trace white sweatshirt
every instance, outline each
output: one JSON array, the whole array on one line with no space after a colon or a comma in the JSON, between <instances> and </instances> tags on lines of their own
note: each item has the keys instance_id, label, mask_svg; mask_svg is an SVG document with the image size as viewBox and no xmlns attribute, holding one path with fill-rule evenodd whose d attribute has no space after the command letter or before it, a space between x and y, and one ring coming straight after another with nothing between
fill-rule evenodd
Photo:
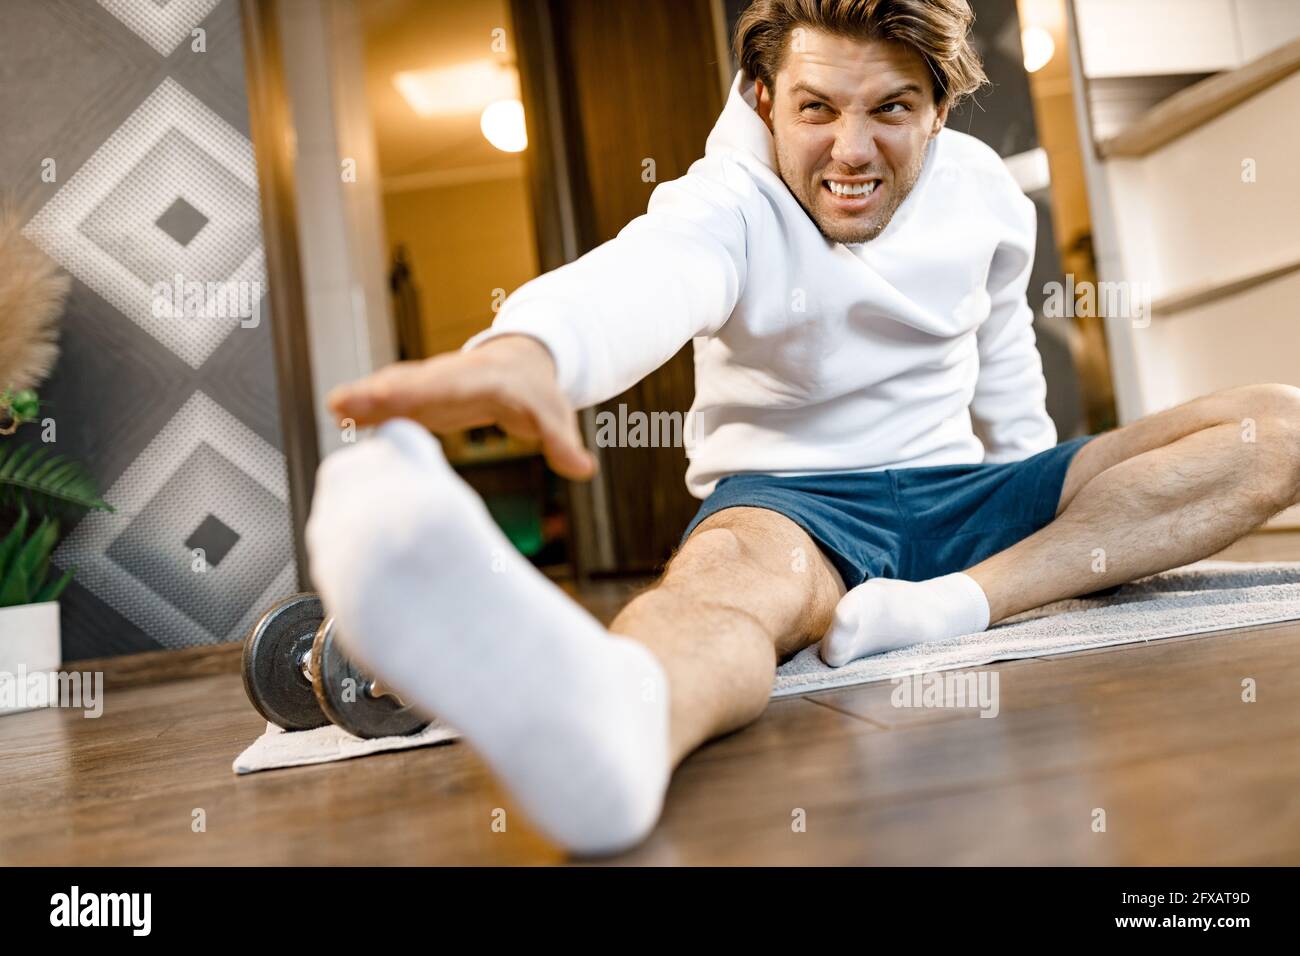
<instances>
[{"instance_id":1,"label":"white sweatshirt","mask_svg":"<svg viewBox=\"0 0 1300 956\"><path fill-rule=\"evenodd\" d=\"M1046 388L1025 295L1036 238L1035 209L992 149L969 135L945 129L930 141L919 180L882 233L870 242L850 246L825 239L776 172L772 135L754 109L753 86L738 75L704 152L683 177L655 188L646 213L629 223L617 236L574 261L523 285L505 301L491 329L469 340L467 348L504 333L524 333L541 341L555 358L560 386L578 409L605 401L636 383L694 339L696 389L686 485L694 496L705 497L721 477L741 472L800 474L1018 460L1053 446L1058 438L1045 408Z\"/></svg>"}]
</instances>

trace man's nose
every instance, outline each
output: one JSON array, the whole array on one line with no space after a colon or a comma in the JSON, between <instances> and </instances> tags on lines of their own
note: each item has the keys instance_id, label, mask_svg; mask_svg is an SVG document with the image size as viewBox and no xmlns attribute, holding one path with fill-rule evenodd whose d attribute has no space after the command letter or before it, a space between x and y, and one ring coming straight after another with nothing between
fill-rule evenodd
<instances>
[{"instance_id":1,"label":"man's nose","mask_svg":"<svg viewBox=\"0 0 1300 956\"><path fill-rule=\"evenodd\" d=\"M875 159L879 151L876 143L873 126L869 121L846 119L838 130L831 156L836 163L844 167L855 168L865 166Z\"/></svg>"}]
</instances>

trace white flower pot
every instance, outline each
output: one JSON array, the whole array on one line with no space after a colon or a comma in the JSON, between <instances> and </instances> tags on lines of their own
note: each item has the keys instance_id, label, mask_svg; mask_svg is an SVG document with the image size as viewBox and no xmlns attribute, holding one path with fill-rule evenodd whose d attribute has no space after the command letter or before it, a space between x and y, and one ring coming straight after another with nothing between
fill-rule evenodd
<instances>
[{"instance_id":1,"label":"white flower pot","mask_svg":"<svg viewBox=\"0 0 1300 956\"><path fill-rule=\"evenodd\" d=\"M33 673L57 671L61 667L60 606L56 600L37 604L0 608L0 682L16 683ZM21 700L24 695L15 687L13 693L4 693L4 688L0 688L0 715L33 709L24 703L14 704L12 700Z\"/></svg>"}]
</instances>

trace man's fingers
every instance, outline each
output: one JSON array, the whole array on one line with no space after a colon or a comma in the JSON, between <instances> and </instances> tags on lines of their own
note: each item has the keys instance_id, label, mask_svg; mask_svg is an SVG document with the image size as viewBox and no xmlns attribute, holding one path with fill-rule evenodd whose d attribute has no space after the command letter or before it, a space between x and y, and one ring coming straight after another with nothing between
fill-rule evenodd
<instances>
[{"instance_id":1,"label":"man's fingers","mask_svg":"<svg viewBox=\"0 0 1300 956\"><path fill-rule=\"evenodd\" d=\"M410 375L404 363L386 367L368 377L334 388L327 397L327 405L338 420L350 418L360 425L376 424L392 417L402 414L409 403Z\"/></svg>"},{"instance_id":2,"label":"man's fingers","mask_svg":"<svg viewBox=\"0 0 1300 956\"><path fill-rule=\"evenodd\" d=\"M557 393L553 398L535 406L527 406L502 403L497 406L496 421L508 432L521 437L540 440L542 453L553 470L561 476L576 480L587 480L596 472L595 459L584 447L575 415L564 399Z\"/></svg>"},{"instance_id":3,"label":"man's fingers","mask_svg":"<svg viewBox=\"0 0 1300 956\"><path fill-rule=\"evenodd\" d=\"M409 417L417 419L435 431L443 431L483 424L482 401L454 364L438 359L404 362L388 366L365 378L336 388L327 397L328 406L337 419L352 419L359 426L377 425L393 417Z\"/></svg>"},{"instance_id":4,"label":"man's fingers","mask_svg":"<svg viewBox=\"0 0 1300 956\"><path fill-rule=\"evenodd\" d=\"M590 478L595 472L595 458L584 448L573 410L549 381L543 386L524 387L492 365L472 364L454 353L423 361L395 363L365 378L333 389L327 397L328 407L338 421L352 420L358 427L374 426L394 417L409 417L440 433L492 423L521 438L540 439L543 453L553 470L564 477L580 480Z\"/></svg>"},{"instance_id":5,"label":"man's fingers","mask_svg":"<svg viewBox=\"0 0 1300 956\"><path fill-rule=\"evenodd\" d=\"M593 455L584 447L574 413L567 408L550 410L539 418L539 428L545 457L554 471L564 477L576 480L586 480L592 477L596 470L596 463Z\"/></svg>"}]
</instances>

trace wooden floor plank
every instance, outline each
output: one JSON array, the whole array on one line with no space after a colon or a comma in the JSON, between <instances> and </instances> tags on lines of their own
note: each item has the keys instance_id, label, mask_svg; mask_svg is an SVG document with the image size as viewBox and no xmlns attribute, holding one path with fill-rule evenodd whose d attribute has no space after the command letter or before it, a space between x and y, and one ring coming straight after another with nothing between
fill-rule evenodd
<instances>
[{"instance_id":1,"label":"wooden floor plank","mask_svg":"<svg viewBox=\"0 0 1300 956\"><path fill-rule=\"evenodd\" d=\"M0 792L0 864L291 864L529 863L558 862L562 857L530 831L472 750L462 743L370 756L360 760L234 776L230 762L266 726L246 701L238 678L223 676L122 691L108 702L104 716L94 721L53 709L6 718L7 763L20 770ZM801 744L874 732L870 725L797 699L777 702L752 727L716 742L692 759L701 767L740 764L798 750ZM190 831L195 809L206 811L207 832ZM506 833L492 831L497 808L506 809Z\"/></svg>"},{"instance_id":2,"label":"wooden floor plank","mask_svg":"<svg viewBox=\"0 0 1300 956\"><path fill-rule=\"evenodd\" d=\"M675 782L668 815L647 852L668 841L679 862L830 862L1143 863L1241 862L1263 853L1300 863L1300 707L1300 628L1280 627L1270 631L1171 647L1144 645L1076 659L1067 664L1019 666L1001 689L1001 714L992 720L967 713L951 721L898 724L894 730L803 748L798 764L786 765L773 756L751 762L743 775L723 776L686 765ZM885 717L887 684L818 694L848 712ZM1107 810L1112 837L1117 810L1125 827L1118 840L1092 840L1089 815L1096 806ZM1269 695L1252 704L1241 701L1239 676L1252 674ZM808 834L790 832L790 813L797 807L808 813Z\"/></svg>"},{"instance_id":3,"label":"wooden floor plank","mask_svg":"<svg viewBox=\"0 0 1300 956\"><path fill-rule=\"evenodd\" d=\"M916 794L899 799L872 799L863 761L817 762L818 753L806 756L811 772L794 777L777 777L765 788L747 788L741 803L738 790L718 789L717 782L683 773L661 826L645 846L626 857L624 862L731 865L1231 865L1261 861L1292 866L1300 862L1300 803L1295 766L1277 759L1300 748L1300 736L1231 745L1091 771L1015 780L984 788ZM790 813L797 807L806 811L806 833L793 832ZM1096 809L1105 810L1106 832L1092 831Z\"/></svg>"}]
</instances>

